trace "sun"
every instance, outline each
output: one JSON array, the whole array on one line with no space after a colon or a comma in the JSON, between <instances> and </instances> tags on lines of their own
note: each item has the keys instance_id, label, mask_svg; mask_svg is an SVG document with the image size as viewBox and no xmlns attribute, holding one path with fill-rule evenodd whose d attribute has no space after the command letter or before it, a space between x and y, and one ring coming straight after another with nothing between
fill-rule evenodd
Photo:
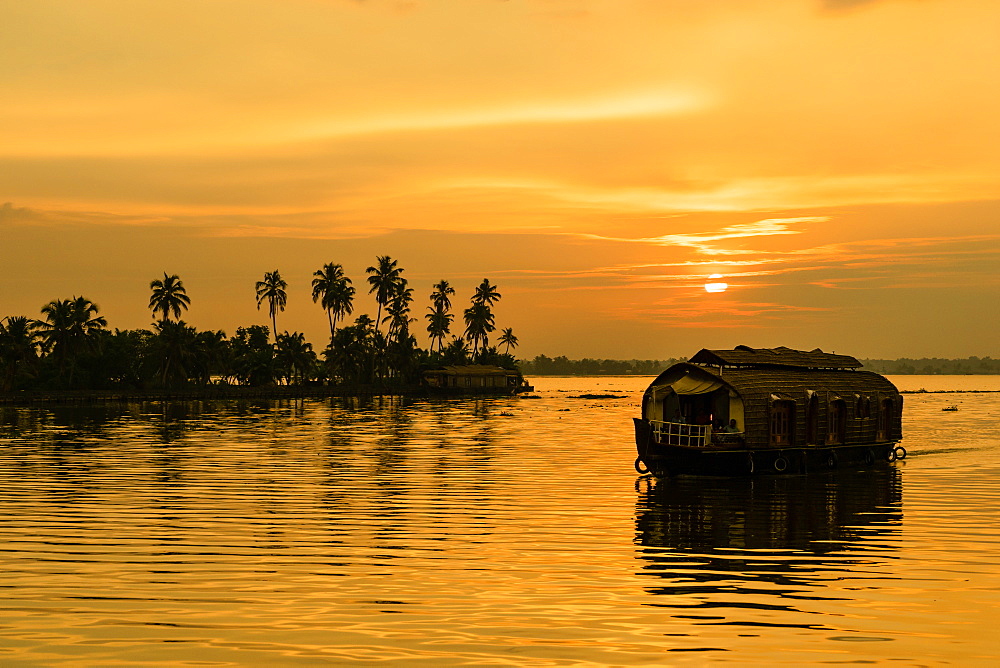
<instances>
[{"instance_id":1,"label":"sun","mask_svg":"<svg viewBox=\"0 0 1000 668\"><path fill-rule=\"evenodd\" d=\"M717 280L722 278L722 275L718 274L713 274L709 276L709 282L706 282L704 286L705 291L711 293L718 293L725 292L728 287L728 283Z\"/></svg>"}]
</instances>

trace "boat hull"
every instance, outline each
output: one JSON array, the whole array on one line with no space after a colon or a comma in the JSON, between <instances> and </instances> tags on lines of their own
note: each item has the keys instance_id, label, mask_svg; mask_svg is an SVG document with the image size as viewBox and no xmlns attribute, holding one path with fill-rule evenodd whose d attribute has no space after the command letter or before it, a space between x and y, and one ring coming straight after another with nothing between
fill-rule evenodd
<instances>
[{"instance_id":1,"label":"boat hull","mask_svg":"<svg viewBox=\"0 0 1000 668\"><path fill-rule=\"evenodd\" d=\"M834 470L846 467L871 467L885 464L905 456L905 451L894 442L754 448L742 446L722 447L703 447L667 444L656 441L648 422L634 417L637 453L636 470L640 473L651 473L657 476L685 474L727 476L738 476L772 474L776 475Z\"/></svg>"}]
</instances>

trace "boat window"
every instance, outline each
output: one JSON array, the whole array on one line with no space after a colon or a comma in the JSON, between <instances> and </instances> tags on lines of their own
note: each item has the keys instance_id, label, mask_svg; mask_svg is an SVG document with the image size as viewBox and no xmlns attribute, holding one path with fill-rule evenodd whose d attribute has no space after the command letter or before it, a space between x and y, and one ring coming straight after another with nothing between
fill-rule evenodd
<instances>
[{"instance_id":1,"label":"boat window","mask_svg":"<svg viewBox=\"0 0 1000 668\"><path fill-rule=\"evenodd\" d=\"M770 433L770 445L781 446L793 444L794 418L794 401L780 400L772 403L771 410Z\"/></svg>"}]
</instances>

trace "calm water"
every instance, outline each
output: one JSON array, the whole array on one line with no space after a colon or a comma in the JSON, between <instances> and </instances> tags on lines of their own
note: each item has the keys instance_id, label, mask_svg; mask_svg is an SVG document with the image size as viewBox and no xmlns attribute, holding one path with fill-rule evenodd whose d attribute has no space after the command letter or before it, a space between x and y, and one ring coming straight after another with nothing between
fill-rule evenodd
<instances>
[{"instance_id":1,"label":"calm water","mask_svg":"<svg viewBox=\"0 0 1000 668\"><path fill-rule=\"evenodd\" d=\"M0 581L0 666L511 665L782 665L868 663L895 665L994 665L1000 661L1000 394L912 394L905 397L906 460L876 471L736 480L693 478L657 480L634 474L631 421L648 378L537 378L538 398L351 403L315 400L253 404L226 403L82 408L0 409ZM902 389L1000 389L998 377L896 377ZM575 399L581 393L618 393L619 399Z\"/></svg>"}]
</instances>

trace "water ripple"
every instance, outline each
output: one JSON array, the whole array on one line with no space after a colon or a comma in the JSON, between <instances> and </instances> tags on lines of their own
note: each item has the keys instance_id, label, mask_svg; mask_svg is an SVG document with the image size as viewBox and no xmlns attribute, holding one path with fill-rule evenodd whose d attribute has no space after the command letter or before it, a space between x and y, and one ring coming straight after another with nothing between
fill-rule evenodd
<instances>
[{"instance_id":1,"label":"water ripple","mask_svg":"<svg viewBox=\"0 0 1000 668\"><path fill-rule=\"evenodd\" d=\"M876 470L742 480L636 478L630 421L646 381L644 379L540 379L538 399L231 402L0 410L0 566L3 570L2 665L311 665L322 663L417 665L623 665L723 661L756 664L883 660L913 664L997 662L997 651L986 629L1000 611L1000 551L994 525L1000 506L1000 397L993 394L961 395L962 410L942 417L941 402L956 403L955 395L906 396L907 461ZM588 394L621 394L622 400L573 398Z\"/></svg>"}]
</instances>

